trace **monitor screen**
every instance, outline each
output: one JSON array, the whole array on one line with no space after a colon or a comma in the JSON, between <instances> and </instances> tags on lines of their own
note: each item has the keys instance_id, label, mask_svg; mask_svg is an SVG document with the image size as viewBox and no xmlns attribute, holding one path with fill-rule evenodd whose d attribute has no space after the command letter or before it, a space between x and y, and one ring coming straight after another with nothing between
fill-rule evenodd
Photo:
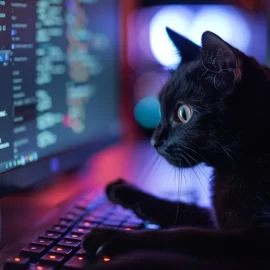
<instances>
[{"instance_id":1,"label":"monitor screen","mask_svg":"<svg viewBox=\"0 0 270 270\"><path fill-rule=\"evenodd\" d=\"M118 35L117 20L118 6L116 0L0 0L0 75L1 89L0 110L0 173L32 163L43 158L83 144L110 132L116 128L118 113L117 93L119 89L118 70Z\"/></svg>"}]
</instances>

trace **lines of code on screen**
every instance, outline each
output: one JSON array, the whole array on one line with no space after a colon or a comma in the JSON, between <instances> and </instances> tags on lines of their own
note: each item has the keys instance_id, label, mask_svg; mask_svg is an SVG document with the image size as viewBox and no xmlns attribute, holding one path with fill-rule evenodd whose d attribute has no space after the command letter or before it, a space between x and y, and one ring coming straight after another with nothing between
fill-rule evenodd
<instances>
[{"instance_id":1,"label":"lines of code on screen","mask_svg":"<svg viewBox=\"0 0 270 270\"><path fill-rule=\"evenodd\" d=\"M0 75L2 87L2 94L0 102L0 123L1 127L0 134L0 172L35 161L41 157L44 157L85 142L98 136L114 126L117 115L116 93L118 89L117 68L118 64L117 15L116 1L112 0L38 0L34 1L24 0L0 0Z\"/></svg>"}]
</instances>

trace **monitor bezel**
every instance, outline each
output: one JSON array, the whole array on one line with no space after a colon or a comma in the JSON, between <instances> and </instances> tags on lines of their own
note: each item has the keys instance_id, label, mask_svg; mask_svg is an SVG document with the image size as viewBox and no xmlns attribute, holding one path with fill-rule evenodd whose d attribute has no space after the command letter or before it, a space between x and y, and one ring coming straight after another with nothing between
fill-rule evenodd
<instances>
[{"instance_id":1,"label":"monitor bezel","mask_svg":"<svg viewBox=\"0 0 270 270\"><path fill-rule=\"evenodd\" d=\"M123 136L123 129L120 123L121 117L120 95L122 82L121 69L121 57L120 53L122 45L121 25L120 27L122 13L120 1L119 0L115 0L117 6L116 23L118 27L117 31L118 49L116 53L118 59L117 68L118 72L117 73L118 87L116 101L119 105L117 112L117 118L115 121L115 129L104 133L100 136L90 140L88 142L73 146L64 150L42 158L32 163L1 173L0 174L0 198L4 197L12 193L22 191L26 189L33 188L50 183L53 176L62 174L70 170L80 168L91 156L105 148L118 142Z\"/></svg>"},{"instance_id":2,"label":"monitor bezel","mask_svg":"<svg viewBox=\"0 0 270 270\"><path fill-rule=\"evenodd\" d=\"M53 176L62 174L70 170L79 168L94 154L109 146L118 142L121 138L121 127L115 134L110 133L105 135L100 139L66 150L44 158L24 167L21 167L8 172L6 172L0 175L0 198L4 197L12 193L20 191L27 189L45 185L50 182L50 180ZM57 163L57 169L53 164Z\"/></svg>"}]
</instances>

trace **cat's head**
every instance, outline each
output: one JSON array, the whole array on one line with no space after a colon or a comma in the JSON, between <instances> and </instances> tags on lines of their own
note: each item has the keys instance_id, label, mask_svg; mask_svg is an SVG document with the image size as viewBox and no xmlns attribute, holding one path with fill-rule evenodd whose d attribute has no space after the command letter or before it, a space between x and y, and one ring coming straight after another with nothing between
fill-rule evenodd
<instances>
[{"instance_id":1,"label":"cat's head","mask_svg":"<svg viewBox=\"0 0 270 270\"><path fill-rule=\"evenodd\" d=\"M256 119L257 115L250 114L248 94L243 95L243 80L247 83L247 79L243 79L243 66L247 61L251 61L248 65L256 65L257 62L230 45L214 33L208 31L202 34L202 47L198 46L167 27L167 33L180 54L182 59L181 63L159 94L161 117L160 122L153 135L151 143L168 162L179 167L190 167L202 162L213 164L218 158L220 163L231 158L230 153L239 147L239 139L245 128L250 124L247 120ZM245 115L249 112L250 116Z\"/></svg>"}]
</instances>

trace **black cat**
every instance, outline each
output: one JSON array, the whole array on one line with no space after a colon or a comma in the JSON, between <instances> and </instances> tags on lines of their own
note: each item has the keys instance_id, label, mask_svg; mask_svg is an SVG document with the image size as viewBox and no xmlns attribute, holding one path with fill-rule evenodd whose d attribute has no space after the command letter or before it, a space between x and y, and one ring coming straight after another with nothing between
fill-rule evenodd
<instances>
[{"instance_id":1,"label":"black cat","mask_svg":"<svg viewBox=\"0 0 270 270\"><path fill-rule=\"evenodd\" d=\"M181 55L182 62L160 93L159 97L161 108L161 120L150 142L167 161L177 167L191 167L203 162L214 168L212 192L213 196L213 210L199 208L194 205L180 204L159 199L152 196L121 180L110 185L107 189L108 197L114 202L132 209L139 217L159 223L164 229L153 231L118 231L102 229L96 229L86 236L83 245L89 254L95 254L99 247L102 254L119 258L106 265L97 264L93 269L216 269L270 269L270 197L270 73L269 69L230 45L213 33L205 32L202 36L202 48L167 28L167 32ZM178 229L166 229L175 223L176 211L179 206Z\"/></svg>"}]
</instances>

